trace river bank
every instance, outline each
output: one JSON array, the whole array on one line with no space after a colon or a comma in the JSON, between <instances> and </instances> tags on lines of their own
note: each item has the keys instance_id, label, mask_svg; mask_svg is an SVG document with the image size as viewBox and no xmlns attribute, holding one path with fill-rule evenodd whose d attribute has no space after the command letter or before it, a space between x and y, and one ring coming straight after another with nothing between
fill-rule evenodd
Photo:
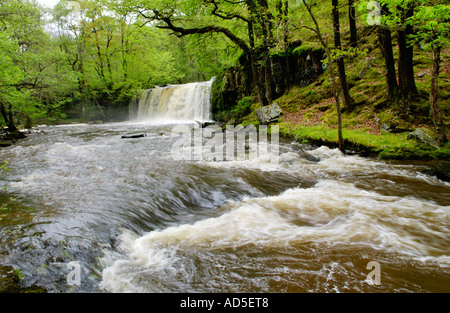
<instances>
[{"instance_id":1,"label":"river bank","mask_svg":"<svg viewBox=\"0 0 450 313\"><path fill-rule=\"evenodd\" d=\"M375 157L384 160L450 160L450 146L447 142L443 147L438 148L418 142L414 139L408 139L408 133L396 133L382 132L376 134L368 130L348 129L344 129L343 134L346 153L353 154L357 154L361 156ZM293 138L300 143L307 143L317 145L324 145L333 148L338 147L337 129L320 125L314 126L303 126L300 124L294 124L283 122L279 124L281 136Z\"/></svg>"}]
</instances>

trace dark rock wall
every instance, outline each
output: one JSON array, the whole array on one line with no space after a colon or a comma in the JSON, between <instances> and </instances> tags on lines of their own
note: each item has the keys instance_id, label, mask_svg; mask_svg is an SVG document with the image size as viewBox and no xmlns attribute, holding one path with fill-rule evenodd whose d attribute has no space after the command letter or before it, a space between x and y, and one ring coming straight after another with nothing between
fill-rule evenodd
<instances>
[{"instance_id":1,"label":"dark rock wall","mask_svg":"<svg viewBox=\"0 0 450 313\"><path fill-rule=\"evenodd\" d=\"M274 100L283 95L287 89L287 82L286 77L289 77L289 85L302 87L310 84L316 80L323 71L322 61L324 57L324 51L321 49L296 49L290 52L287 58L284 53L275 54L271 54L272 83L272 92ZM235 67L229 68L216 78L212 88L212 110L214 115L224 111L228 111L236 105L239 100L247 96L256 95L251 66L247 58L244 54ZM261 81L264 81L264 70L260 68L258 74ZM289 62L289 74L287 70L286 62Z\"/></svg>"}]
</instances>

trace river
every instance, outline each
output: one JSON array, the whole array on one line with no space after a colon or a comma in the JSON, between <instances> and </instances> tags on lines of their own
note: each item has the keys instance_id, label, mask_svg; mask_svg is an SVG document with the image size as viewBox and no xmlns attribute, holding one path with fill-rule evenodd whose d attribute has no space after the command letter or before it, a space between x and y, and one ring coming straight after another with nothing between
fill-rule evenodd
<instances>
[{"instance_id":1,"label":"river","mask_svg":"<svg viewBox=\"0 0 450 313\"><path fill-rule=\"evenodd\" d=\"M289 140L280 140L277 163L264 155L254 159L220 161L207 159L195 160L174 160L173 147L180 137L171 135L175 124L148 122L126 122L95 125L84 124L40 127L41 133L32 134L13 146L0 150L0 160L7 161L10 171L0 173L5 189L0 200L8 207L0 212L0 264L11 265L23 271L23 285L41 285L51 292L370 292L450 292L450 184L421 173L432 164L428 162L390 162L342 154L339 150L298 144ZM145 134L145 137L122 139L123 135Z\"/></svg>"}]
</instances>

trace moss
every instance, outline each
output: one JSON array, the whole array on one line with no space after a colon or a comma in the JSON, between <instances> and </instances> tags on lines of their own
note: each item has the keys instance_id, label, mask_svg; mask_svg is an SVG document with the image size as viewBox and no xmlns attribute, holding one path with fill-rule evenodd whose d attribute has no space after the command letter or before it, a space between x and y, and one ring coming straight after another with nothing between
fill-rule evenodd
<instances>
[{"instance_id":1,"label":"moss","mask_svg":"<svg viewBox=\"0 0 450 313\"><path fill-rule=\"evenodd\" d=\"M12 268L11 266L0 266L0 293L46 293L47 291L43 288L39 286L22 287L20 282L24 279L24 275L21 270Z\"/></svg>"},{"instance_id":2,"label":"moss","mask_svg":"<svg viewBox=\"0 0 450 313\"><path fill-rule=\"evenodd\" d=\"M383 133L380 135L370 134L363 130L355 130L343 129L343 135L345 142L345 148L362 154L375 156L381 159L450 159L450 144L438 149L422 145L418 145L412 140L408 140L405 133L396 134L388 133ZM296 141L302 143L323 144L333 147L337 147L338 142L337 131L336 129L324 125L304 127L287 123L280 123L280 133L286 137L294 137Z\"/></svg>"},{"instance_id":3,"label":"moss","mask_svg":"<svg viewBox=\"0 0 450 313\"><path fill-rule=\"evenodd\" d=\"M322 53L325 53L325 49L317 42L308 42L294 49L292 52L293 55L301 56L314 51L318 51Z\"/></svg>"}]
</instances>

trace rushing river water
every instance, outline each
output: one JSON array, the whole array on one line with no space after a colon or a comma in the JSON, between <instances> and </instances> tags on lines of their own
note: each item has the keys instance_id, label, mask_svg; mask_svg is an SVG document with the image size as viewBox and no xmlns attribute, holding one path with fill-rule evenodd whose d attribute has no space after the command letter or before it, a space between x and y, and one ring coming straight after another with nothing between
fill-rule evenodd
<instances>
[{"instance_id":1,"label":"rushing river water","mask_svg":"<svg viewBox=\"0 0 450 313\"><path fill-rule=\"evenodd\" d=\"M71 125L39 128L46 134L32 134L16 145L0 150L0 160L8 162L9 172L0 173L6 189L1 196L8 209L1 212L0 264L12 265L24 272L24 285L38 284L54 292L450 292L450 184L420 173L430 164L389 162L341 154L338 150L305 146L290 142L280 142L278 163L269 162L267 157L240 161L175 161L171 150L178 139L170 135L174 125L158 125L142 123L119 123L100 125ZM80 285L69 285L67 278L73 268L67 265L77 263L81 272ZM121 139L122 135L142 134L147 136L134 139Z\"/></svg>"}]
</instances>

